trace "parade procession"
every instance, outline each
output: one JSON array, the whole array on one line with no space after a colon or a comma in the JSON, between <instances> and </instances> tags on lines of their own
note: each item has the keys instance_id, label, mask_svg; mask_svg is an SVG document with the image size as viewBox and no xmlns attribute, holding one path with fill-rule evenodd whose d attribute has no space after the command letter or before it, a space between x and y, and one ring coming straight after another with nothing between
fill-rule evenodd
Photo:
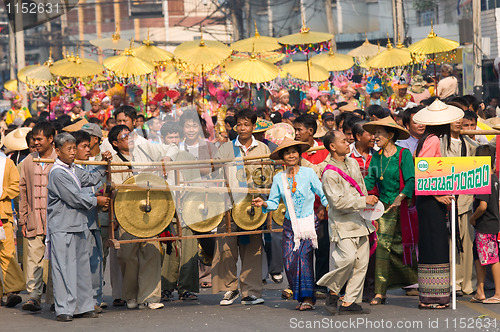
<instances>
[{"instance_id":1,"label":"parade procession","mask_svg":"<svg viewBox=\"0 0 500 332\"><path fill-rule=\"evenodd\" d=\"M7 43L0 48L6 62L0 62L1 97L0 205L1 329L50 329L93 329L116 330L167 330L167 320L173 329L233 330L241 322L242 330L285 330L289 328L390 329L390 325L372 326L382 317L402 330L496 329L500 310L500 282L499 240L500 236L499 160L495 156L500 152L499 57L496 37L490 41L484 22L497 7L486 1L346 1L298 1L284 17L272 0L261 8L249 1L47 1L5 0L0 16L5 18ZM461 20L460 33L449 27L448 16ZM423 325L399 325L398 319L418 319ZM342 325L353 319L364 319L365 326ZM374 24L363 20L383 13Z\"/></svg>"}]
</instances>

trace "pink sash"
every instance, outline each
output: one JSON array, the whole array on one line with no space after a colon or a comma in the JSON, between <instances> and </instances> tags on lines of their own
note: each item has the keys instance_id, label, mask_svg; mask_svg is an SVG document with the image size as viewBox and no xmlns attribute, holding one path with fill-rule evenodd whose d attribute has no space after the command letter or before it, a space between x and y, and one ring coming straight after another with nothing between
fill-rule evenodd
<instances>
[{"instance_id":1,"label":"pink sash","mask_svg":"<svg viewBox=\"0 0 500 332\"><path fill-rule=\"evenodd\" d=\"M324 169L322 175L323 177L324 172L328 170L332 170L336 172L351 185L357 190L361 197L365 196L360 187L358 183L351 177L339 168L333 165L328 164ZM369 234L369 242L373 244L371 245L370 249L370 256L374 254L377 246L377 236L376 232L373 232ZM374 225L374 221L372 221L372 225Z\"/></svg>"}]
</instances>

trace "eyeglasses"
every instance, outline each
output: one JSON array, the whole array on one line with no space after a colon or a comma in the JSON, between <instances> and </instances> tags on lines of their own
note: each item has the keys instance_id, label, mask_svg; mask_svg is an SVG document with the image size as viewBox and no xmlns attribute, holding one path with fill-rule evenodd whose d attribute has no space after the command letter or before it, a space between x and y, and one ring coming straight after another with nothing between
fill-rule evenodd
<instances>
[{"instance_id":1,"label":"eyeglasses","mask_svg":"<svg viewBox=\"0 0 500 332\"><path fill-rule=\"evenodd\" d=\"M123 134L117 137L119 138L116 139L120 140L124 140L124 139L129 137L129 133L124 133L126 134Z\"/></svg>"}]
</instances>

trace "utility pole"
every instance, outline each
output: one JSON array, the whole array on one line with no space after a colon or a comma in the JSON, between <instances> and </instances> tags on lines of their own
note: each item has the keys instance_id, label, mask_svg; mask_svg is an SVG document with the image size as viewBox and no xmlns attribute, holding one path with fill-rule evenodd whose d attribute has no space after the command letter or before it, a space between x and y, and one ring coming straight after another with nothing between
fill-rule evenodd
<instances>
[{"instance_id":1,"label":"utility pole","mask_svg":"<svg viewBox=\"0 0 500 332\"><path fill-rule=\"evenodd\" d=\"M169 15L168 2L167 0L163 0L163 10L164 20L165 32L165 36L166 48L168 47L169 37Z\"/></svg>"},{"instance_id":2,"label":"utility pole","mask_svg":"<svg viewBox=\"0 0 500 332\"><path fill-rule=\"evenodd\" d=\"M95 11L96 27L96 31L97 39L103 38L102 37L102 15L101 0L95 0ZM99 63L103 64L103 59L102 50L103 49L99 48Z\"/></svg>"},{"instance_id":3,"label":"utility pole","mask_svg":"<svg viewBox=\"0 0 500 332\"><path fill-rule=\"evenodd\" d=\"M252 24L251 17L251 7L250 0L245 0L244 3L244 9L246 24L245 28L246 32L245 36L247 37L245 38L249 38L252 36L251 31Z\"/></svg>"},{"instance_id":4,"label":"utility pole","mask_svg":"<svg viewBox=\"0 0 500 332\"><path fill-rule=\"evenodd\" d=\"M404 43L405 37L404 17L403 14L403 4L402 0L396 0L397 23L397 31L398 35L397 36L399 40L396 42L400 42ZM397 45L397 43L394 44Z\"/></svg>"},{"instance_id":5,"label":"utility pole","mask_svg":"<svg viewBox=\"0 0 500 332\"><path fill-rule=\"evenodd\" d=\"M86 0L80 0L78 7L78 21L79 41L83 43L84 37L84 10L82 5L84 4ZM82 46L80 49L80 57L83 58L84 56L84 49Z\"/></svg>"},{"instance_id":6,"label":"utility pole","mask_svg":"<svg viewBox=\"0 0 500 332\"><path fill-rule=\"evenodd\" d=\"M396 45L397 45L397 31L398 33L397 26L397 15L396 4L396 0L391 0L392 2L392 6L393 24L393 35L394 39L393 44Z\"/></svg>"},{"instance_id":7,"label":"utility pole","mask_svg":"<svg viewBox=\"0 0 500 332\"><path fill-rule=\"evenodd\" d=\"M333 34L335 33L334 28L333 14L332 11L331 0L324 0L325 9L327 21L328 31L329 33ZM331 42L331 47L333 51L337 50L335 39L335 35Z\"/></svg>"},{"instance_id":8,"label":"utility pole","mask_svg":"<svg viewBox=\"0 0 500 332\"><path fill-rule=\"evenodd\" d=\"M15 41L16 39L16 46L17 70L19 71L25 67L25 55L24 40L23 15L22 11L15 12L15 18L16 36ZM25 89L23 85L18 83L18 92L23 96L22 102L23 106L28 107L27 98L27 94Z\"/></svg>"},{"instance_id":9,"label":"utility pole","mask_svg":"<svg viewBox=\"0 0 500 332\"><path fill-rule=\"evenodd\" d=\"M482 46L481 18L481 0L472 0L472 6L473 38L474 69L474 95L480 100L482 100L482 56L481 52Z\"/></svg>"},{"instance_id":10,"label":"utility pole","mask_svg":"<svg viewBox=\"0 0 500 332\"><path fill-rule=\"evenodd\" d=\"M16 77L15 69L16 65L16 39L14 29L14 24L16 23L12 22L8 25L9 31L9 41L8 39L9 45L9 55L10 53L9 59L10 75L10 79L15 79Z\"/></svg>"},{"instance_id":11,"label":"utility pole","mask_svg":"<svg viewBox=\"0 0 500 332\"><path fill-rule=\"evenodd\" d=\"M271 5L271 0L268 0L267 2L268 20L268 36L273 37L273 15Z\"/></svg>"}]
</instances>

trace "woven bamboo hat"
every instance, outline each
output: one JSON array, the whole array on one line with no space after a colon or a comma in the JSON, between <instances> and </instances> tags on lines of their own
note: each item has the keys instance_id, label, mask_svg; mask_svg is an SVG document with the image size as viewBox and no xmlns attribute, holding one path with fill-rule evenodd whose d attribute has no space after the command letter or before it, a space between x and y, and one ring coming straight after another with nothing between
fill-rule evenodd
<instances>
[{"instance_id":1,"label":"woven bamboo hat","mask_svg":"<svg viewBox=\"0 0 500 332\"><path fill-rule=\"evenodd\" d=\"M280 160L279 152L283 150L293 146L297 146L299 150L300 154L301 154L306 151L311 147L308 143L299 141L293 140L287 137L285 137L285 138L281 144L271 153L270 158L271 159L276 160Z\"/></svg>"},{"instance_id":2,"label":"woven bamboo hat","mask_svg":"<svg viewBox=\"0 0 500 332\"><path fill-rule=\"evenodd\" d=\"M432 103L432 104L423 109L419 111L414 115L413 120L415 123L427 125L442 125L452 123L461 119L464 117L464 112L460 108L450 105L448 105L437 99Z\"/></svg>"},{"instance_id":3,"label":"woven bamboo hat","mask_svg":"<svg viewBox=\"0 0 500 332\"><path fill-rule=\"evenodd\" d=\"M87 124L89 122L84 118L74 123L63 128L62 129L63 131L68 132L74 132L78 131L82 129L83 125Z\"/></svg>"},{"instance_id":4,"label":"woven bamboo hat","mask_svg":"<svg viewBox=\"0 0 500 332\"><path fill-rule=\"evenodd\" d=\"M2 138L2 142L5 147L11 150L20 151L28 149L28 145L26 141L26 137L28 133L32 130L32 128L26 127L22 127L14 130Z\"/></svg>"},{"instance_id":5,"label":"woven bamboo hat","mask_svg":"<svg viewBox=\"0 0 500 332\"><path fill-rule=\"evenodd\" d=\"M363 129L367 131L372 134L375 134L376 127L379 126L395 129L399 132L399 136L398 139L406 139L410 137L410 133L404 128L400 126L396 123L392 117L389 116L382 119L375 121L368 122L363 125Z\"/></svg>"}]
</instances>

